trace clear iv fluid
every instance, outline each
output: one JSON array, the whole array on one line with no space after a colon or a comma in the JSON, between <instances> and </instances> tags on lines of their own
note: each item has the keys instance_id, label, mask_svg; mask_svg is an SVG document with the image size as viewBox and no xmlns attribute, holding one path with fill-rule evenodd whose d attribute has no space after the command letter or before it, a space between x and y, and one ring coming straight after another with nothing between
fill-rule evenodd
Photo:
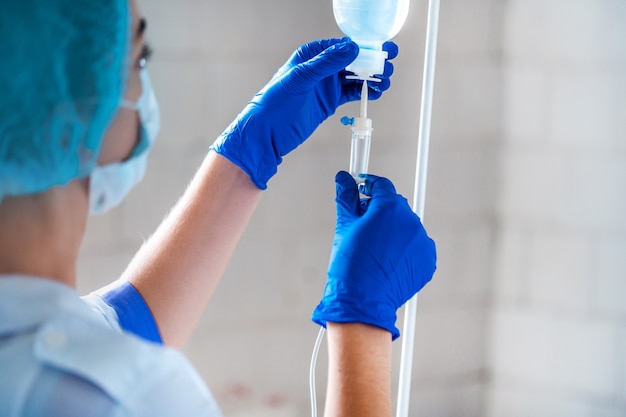
<instances>
[{"instance_id":1,"label":"clear iv fluid","mask_svg":"<svg viewBox=\"0 0 626 417\"><path fill-rule=\"evenodd\" d=\"M357 183L361 183L365 180L359 176L362 174L366 174L368 171L369 160L371 141L371 133L372 129L370 128L363 129L353 128L352 131L351 150L350 161L350 168L349 172L353 177Z\"/></svg>"},{"instance_id":2,"label":"clear iv fluid","mask_svg":"<svg viewBox=\"0 0 626 417\"><path fill-rule=\"evenodd\" d=\"M363 49L381 50L383 43L397 35L407 18L409 7L409 0L333 0L333 10L336 21L340 29Z\"/></svg>"}]
</instances>

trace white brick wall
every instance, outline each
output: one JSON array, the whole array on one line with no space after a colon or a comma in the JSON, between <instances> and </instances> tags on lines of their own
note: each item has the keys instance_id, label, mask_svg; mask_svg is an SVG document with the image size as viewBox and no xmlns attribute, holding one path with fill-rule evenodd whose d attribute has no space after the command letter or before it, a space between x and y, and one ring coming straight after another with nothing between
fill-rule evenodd
<instances>
[{"instance_id":1,"label":"white brick wall","mask_svg":"<svg viewBox=\"0 0 626 417\"><path fill-rule=\"evenodd\" d=\"M596 263L595 268L595 273L592 278L594 285L591 292L592 295L591 300L593 310L603 314L626 317L626 303L624 300L624 294L626 294L626 256L626 242L623 235L610 235L601 238L595 243L594 248L596 252L594 258ZM623 350L626 352L626 345ZM626 379L626 372L623 377Z\"/></svg>"},{"instance_id":2,"label":"white brick wall","mask_svg":"<svg viewBox=\"0 0 626 417\"><path fill-rule=\"evenodd\" d=\"M529 299L532 305L548 307L565 313L574 314L588 312L589 296L592 285L590 281L590 246L583 235L572 233L559 233L551 231L535 232L531 241L528 255L525 259L528 264L528 271L524 278L529 281Z\"/></svg>"},{"instance_id":3,"label":"white brick wall","mask_svg":"<svg viewBox=\"0 0 626 417\"><path fill-rule=\"evenodd\" d=\"M538 309L531 312L523 310L499 310L492 315L492 331L490 365L495 380L511 378L522 380L527 384L527 389L561 391L587 395L610 399L618 394L615 378L615 360L617 353L617 337L615 328L610 322L580 318L582 316L566 313L560 314Z\"/></svg>"},{"instance_id":4,"label":"white brick wall","mask_svg":"<svg viewBox=\"0 0 626 417\"><path fill-rule=\"evenodd\" d=\"M623 342L626 275L623 258L626 252L625 209L626 162L624 127L626 47L626 2L609 0L547 1L510 1L506 11L504 44L505 90L504 146L501 162L503 177L498 202L500 232L496 238L494 298L487 355L490 378L485 416L621 416L625 414L626 347Z\"/></svg>"},{"instance_id":5,"label":"white brick wall","mask_svg":"<svg viewBox=\"0 0 626 417\"><path fill-rule=\"evenodd\" d=\"M572 64L584 67L597 63L613 63L617 61L623 62L626 57L626 52L623 42L623 17L626 12L626 6L622 0L553 0L547 1L529 0L527 1L510 1L506 8L506 42L505 51L514 51L518 57L555 64Z\"/></svg>"}]
</instances>

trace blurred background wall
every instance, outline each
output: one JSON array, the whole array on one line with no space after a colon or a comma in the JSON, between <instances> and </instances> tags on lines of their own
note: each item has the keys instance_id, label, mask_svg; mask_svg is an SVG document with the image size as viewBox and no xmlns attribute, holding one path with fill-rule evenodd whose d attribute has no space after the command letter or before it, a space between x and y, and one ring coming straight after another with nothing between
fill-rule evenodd
<instances>
[{"instance_id":1,"label":"blurred background wall","mask_svg":"<svg viewBox=\"0 0 626 417\"><path fill-rule=\"evenodd\" d=\"M626 0L442 0L427 204L424 222L438 246L439 263L435 279L420 293L411 403L411 416L487 416L614 417L626 415L626 111ZM358 114L358 104L342 106L307 142L286 158L269 186L202 321L185 350L228 416L309 416L308 367L317 329L309 317L322 293L334 227L334 173L348 166L350 131L339 123L341 116ZM142 0L140 4L148 20L149 38L156 52L149 68L162 109L162 127L145 180L119 209L91 220L79 268L81 292L88 292L116 278L179 197L213 140L300 43L340 35L333 19L331 1L245 0L234 2L203 0ZM407 22L395 41L401 46L391 90L368 108L375 125L370 171L393 179L401 193L412 199L427 0L413 0ZM323 348L318 363L319 404L324 402L326 356ZM400 342L395 343L395 376L399 366Z\"/></svg>"},{"instance_id":2,"label":"blurred background wall","mask_svg":"<svg viewBox=\"0 0 626 417\"><path fill-rule=\"evenodd\" d=\"M626 2L622 0L528 1L507 1L503 14L502 51L502 132L498 174L501 180L496 206L497 222L494 248L493 299L489 317L489 335L486 356L489 373L487 409L489 416L511 415L507 411L515 410L515 415L544 416L626 416L626 210Z\"/></svg>"}]
</instances>

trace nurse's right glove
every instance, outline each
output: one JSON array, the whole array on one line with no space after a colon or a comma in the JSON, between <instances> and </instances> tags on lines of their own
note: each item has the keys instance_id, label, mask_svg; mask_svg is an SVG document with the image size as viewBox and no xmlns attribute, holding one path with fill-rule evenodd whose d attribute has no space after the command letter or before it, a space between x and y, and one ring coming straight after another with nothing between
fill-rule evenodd
<instances>
[{"instance_id":1,"label":"nurse's right glove","mask_svg":"<svg viewBox=\"0 0 626 417\"><path fill-rule=\"evenodd\" d=\"M325 327L327 322L346 323L358 322L375 326L388 330L394 341L401 334L396 327L396 311L425 285L430 281L436 268L436 250L434 241L429 238L419 218L411 209L406 199L397 193L392 183L386 178L368 175L362 192L372 198L360 200L357 185L351 175L342 171L336 175L336 191L337 222L324 296L312 315L313 322Z\"/></svg>"},{"instance_id":2,"label":"nurse's right glove","mask_svg":"<svg viewBox=\"0 0 626 417\"><path fill-rule=\"evenodd\" d=\"M214 142L211 149L225 157L245 171L259 189L266 189L268 180L276 173L283 157L306 140L320 124L335 112L337 107L347 102L360 99L362 81L347 79L345 69L358 55L359 47L347 37L316 41L302 45L278 71L264 88L257 93L227 129ZM385 64L384 74L377 76L382 81L368 83L370 100L378 99L389 87L393 66L388 60ZM398 52L397 44L387 41L382 48L388 52L388 59L394 59Z\"/></svg>"}]
</instances>

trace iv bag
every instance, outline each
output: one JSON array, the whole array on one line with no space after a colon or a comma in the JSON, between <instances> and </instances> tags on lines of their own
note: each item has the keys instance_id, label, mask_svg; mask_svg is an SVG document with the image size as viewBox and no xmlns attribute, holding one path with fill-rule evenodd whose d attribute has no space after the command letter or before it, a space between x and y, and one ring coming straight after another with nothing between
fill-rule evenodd
<instances>
[{"instance_id":1,"label":"iv bag","mask_svg":"<svg viewBox=\"0 0 626 417\"><path fill-rule=\"evenodd\" d=\"M387 54L382 49L383 43L397 35L407 18L409 9L409 0L333 0L333 11L336 22L343 33L359 45L360 50L358 58L347 69L355 73L361 78L367 79L376 74L382 74L384 70L384 64Z\"/></svg>"}]
</instances>

